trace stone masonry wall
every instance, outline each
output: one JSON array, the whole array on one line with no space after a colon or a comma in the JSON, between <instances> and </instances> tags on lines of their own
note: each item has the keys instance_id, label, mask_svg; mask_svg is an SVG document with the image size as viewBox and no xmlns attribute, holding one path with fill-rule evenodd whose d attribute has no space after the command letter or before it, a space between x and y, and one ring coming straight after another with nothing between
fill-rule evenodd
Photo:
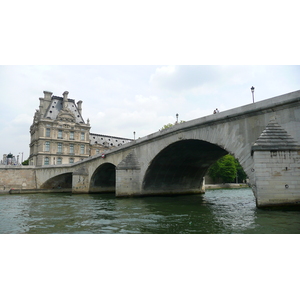
<instances>
[{"instance_id":1,"label":"stone masonry wall","mask_svg":"<svg viewBox=\"0 0 300 300\"><path fill-rule=\"evenodd\" d=\"M31 168L17 167L14 166L10 167L1 167L0 170L0 191L3 192L9 191L11 189L35 189L36 187L35 171Z\"/></svg>"},{"instance_id":2,"label":"stone masonry wall","mask_svg":"<svg viewBox=\"0 0 300 300\"><path fill-rule=\"evenodd\" d=\"M295 204L300 202L300 151L284 150L286 151L256 151L253 156L254 160L254 167L256 190L257 191L258 207L280 204L289 204L293 203Z\"/></svg>"}]
</instances>

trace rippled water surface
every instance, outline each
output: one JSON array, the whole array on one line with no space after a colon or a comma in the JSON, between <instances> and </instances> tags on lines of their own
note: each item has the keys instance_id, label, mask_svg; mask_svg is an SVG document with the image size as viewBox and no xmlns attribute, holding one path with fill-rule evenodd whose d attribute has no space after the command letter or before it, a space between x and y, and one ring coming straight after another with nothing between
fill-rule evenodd
<instances>
[{"instance_id":1,"label":"rippled water surface","mask_svg":"<svg viewBox=\"0 0 300 300\"><path fill-rule=\"evenodd\" d=\"M86 194L82 195L62 194L4 195L0 195L0 233L4 234L11 233L36 233L40 234L57 233L111 234L134 233L161 233L165 234L186 233L276 233L300 233L300 210L292 209L263 209L256 209L255 200L251 189L230 189L228 190L208 190L205 195L166 197L122 198L116 198L111 194Z\"/></svg>"}]
</instances>

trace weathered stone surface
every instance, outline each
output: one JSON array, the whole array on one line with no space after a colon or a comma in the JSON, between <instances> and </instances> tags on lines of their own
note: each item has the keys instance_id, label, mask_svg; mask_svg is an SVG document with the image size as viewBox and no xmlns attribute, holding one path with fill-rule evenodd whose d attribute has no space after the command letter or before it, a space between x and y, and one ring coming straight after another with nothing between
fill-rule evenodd
<instances>
[{"instance_id":1,"label":"weathered stone surface","mask_svg":"<svg viewBox=\"0 0 300 300\"><path fill-rule=\"evenodd\" d=\"M120 170L128 170L126 169L135 170L140 170L141 168L137 157L134 151L132 151L126 156L124 160L123 160L117 165L117 169Z\"/></svg>"},{"instance_id":2,"label":"weathered stone surface","mask_svg":"<svg viewBox=\"0 0 300 300\"><path fill-rule=\"evenodd\" d=\"M267 151L272 150L300 150L300 146L296 140L290 135L277 123L275 119L272 119L268 124L264 130L256 141L252 147L253 151L263 150Z\"/></svg>"}]
</instances>

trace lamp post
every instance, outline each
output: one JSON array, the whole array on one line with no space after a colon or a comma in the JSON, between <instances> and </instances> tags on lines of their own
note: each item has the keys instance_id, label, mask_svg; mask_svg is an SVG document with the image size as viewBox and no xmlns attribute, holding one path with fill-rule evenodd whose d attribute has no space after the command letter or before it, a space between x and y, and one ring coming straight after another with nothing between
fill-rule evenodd
<instances>
[{"instance_id":1,"label":"lamp post","mask_svg":"<svg viewBox=\"0 0 300 300\"><path fill-rule=\"evenodd\" d=\"M254 104L254 91L255 89L252 85L251 89L253 102Z\"/></svg>"},{"instance_id":2,"label":"lamp post","mask_svg":"<svg viewBox=\"0 0 300 300\"><path fill-rule=\"evenodd\" d=\"M178 112L176 115L176 124L178 124Z\"/></svg>"},{"instance_id":3,"label":"lamp post","mask_svg":"<svg viewBox=\"0 0 300 300\"><path fill-rule=\"evenodd\" d=\"M134 135L134 141L135 139L135 132L136 134L135 130L133 133Z\"/></svg>"}]
</instances>

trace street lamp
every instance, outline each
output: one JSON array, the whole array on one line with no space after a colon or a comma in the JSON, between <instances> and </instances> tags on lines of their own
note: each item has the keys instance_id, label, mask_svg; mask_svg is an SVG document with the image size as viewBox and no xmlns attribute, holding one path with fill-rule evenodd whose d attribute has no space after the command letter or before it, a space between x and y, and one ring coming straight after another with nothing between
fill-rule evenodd
<instances>
[{"instance_id":1,"label":"street lamp","mask_svg":"<svg viewBox=\"0 0 300 300\"><path fill-rule=\"evenodd\" d=\"M251 89L253 102L254 104L254 91L255 89L252 85Z\"/></svg>"},{"instance_id":2,"label":"street lamp","mask_svg":"<svg viewBox=\"0 0 300 300\"><path fill-rule=\"evenodd\" d=\"M178 124L178 112L176 115L176 121L177 119L176 124Z\"/></svg>"},{"instance_id":3,"label":"street lamp","mask_svg":"<svg viewBox=\"0 0 300 300\"><path fill-rule=\"evenodd\" d=\"M135 139L135 132L136 134L135 130L133 133L134 135L134 141Z\"/></svg>"}]
</instances>

